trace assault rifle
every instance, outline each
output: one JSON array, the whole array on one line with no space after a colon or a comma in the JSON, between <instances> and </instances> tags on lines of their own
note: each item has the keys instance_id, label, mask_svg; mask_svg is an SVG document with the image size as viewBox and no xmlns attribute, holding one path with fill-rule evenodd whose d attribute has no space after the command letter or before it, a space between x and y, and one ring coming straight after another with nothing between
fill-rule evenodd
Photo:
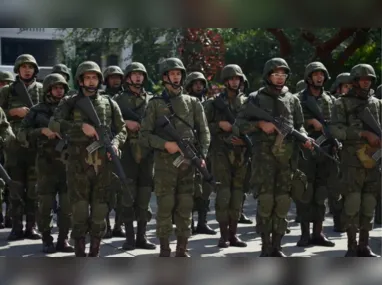
<instances>
[{"instance_id":1,"label":"assault rifle","mask_svg":"<svg viewBox=\"0 0 382 285\"><path fill-rule=\"evenodd\" d=\"M130 120L138 122L141 122L142 118L136 113L133 110L126 106L119 106L124 120Z\"/></svg>"}]
</instances>

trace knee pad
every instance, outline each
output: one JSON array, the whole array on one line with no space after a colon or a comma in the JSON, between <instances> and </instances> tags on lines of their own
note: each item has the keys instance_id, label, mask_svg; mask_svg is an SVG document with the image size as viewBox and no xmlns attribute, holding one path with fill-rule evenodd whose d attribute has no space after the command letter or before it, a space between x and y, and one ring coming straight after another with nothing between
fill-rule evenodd
<instances>
[{"instance_id":1,"label":"knee pad","mask_svg":"<svg viewBox=\"0 0 382 285\"><path fill-rule=\"evenodd\" d=\"M368 217L372 218L374 216L374 212L377 204L376 196L370 193L364 193L363 195L362 193L361 209L362 215Z\"/></svg>"},{"instance_id":2,"label":"knee pad","mask_svg":"<svg viewBox=\"0 0 382 285\"><path fill-rule=\"evenodd\" d=\"M275 200L276 202L275 209L275 213L279 218L284 219L287 215L290 208L291 203L291 199L289 195L279 195L281 196L276 196Z\"/></svg>"},{"instance_id":3,"label":"knee pad","mask_svg":"<svg viewBox=\"0 0 382 285\"><path fill-rule=\"evenodd\" d=\"M263 218L267 218L271 217L274 205L274 201L273 196L272 194L260 194L257 199L258 203L257 211L259 215Z\"/></svg>"}]
</instances>

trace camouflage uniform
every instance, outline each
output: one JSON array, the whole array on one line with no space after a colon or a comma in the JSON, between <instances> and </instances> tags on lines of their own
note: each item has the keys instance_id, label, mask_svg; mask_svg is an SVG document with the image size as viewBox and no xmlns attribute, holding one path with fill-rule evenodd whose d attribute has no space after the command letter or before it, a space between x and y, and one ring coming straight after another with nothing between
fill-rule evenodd
<instances>
[{"instance_id":1,"label":"camouflage uniform","mask_svg":"<svg viewBox=\"0 0 382 285\"><path fill-rule=\"evenodd\" d=\"M314 154L309 150L303 150L304 158L299 160L298 168L303 173L301 177L295 177L293 191L297 208L297 213L301 220L301 236L297 244L299 246L317 245L333 247L335 244L327 239L325 235L322 233L326 210L325 201L328 196L328 177L337 175L336 166L332 161L320 154ZM308 120L316 118L311 113L307 105L307 100L313 100L320 110L323 117L326 122L330 122L331 118L331 109L334 103L335 99L321 87L321 90L315 86L312 80L312 73L319 71L323 72L325 77L324 83L330 79L329 74L325 66L320 62L312 62L306 66L304 78L307 85L307 88L297 94L301 104L304 116L305 126L310 138L317 139L324 133L315 131L313 127L307 123ZM322 93L318 96L313 95L311 91L314 88ZM310 237L310 223L313 222L313 230L312 237Z\"/></svg>"},{"instance_id":2,"label":"camouflage uniform","mask_svg":"<svg viewBox=\"0 0 382 285\"><path fill-rule=\"evenodd\" d=\"M245 146L233 145L231 141L233 137L238 137L238 134L223 131L219 126L219 121L227 121L227 115L214 106L215 100L208 100L205 106L205 112L208 121L212 139L211 144L210 155L212 167L212 172L216 180L222 183L217 187L215 204L216 218L219 224L221 236L218 243L218 247L226 247L230 246L245 247L246 243L240 240L237 236L237 229L238 221L240 217L244 192L244 184L248 166L247 150ZM221 79L226 85L226 91L218 95L229 108L235 117L246 99L246 96L238 90L233 98L228 98L228 91L233 91L227 80L238 75L243 81L243 73L241 69L238 65L226 65L222 71Z\"/></svg>"},{"instance_id":3,"label":"camouflage uniform","mask_svg":"<svg viewBox=\"0 0 382 285\"><path fill-rule=\"evenodd\" d=\"M104 234L106 226L105 219L108 209L109 195L108 191L112 178L112 170L113 164L107 157L104 146L89 154L86 149L94 140L84 134L81 128L84 123L90 123L88 118L85 117L76 105L76 101L83 97L82 88L79 93L70 97L63 98L54 113L54 117L51 120L49 127L52 131L67 133L69 140L67 149L69 156L67 166L67 184L70 201L72 208L72 237L75 241L75 252L77 257L85 256L85 237L88 231L91 238L90 251L88 256L94 257L99 255L100 240ZM103 126L111 126L115 133L112 143L117 149L126 139L126 132L120 110L117 104L106 96L101 96L98 92L90 98ZM75 78L78 82L86 72L93 72L97 73L101 84L103 77L99 67L95 62L87 61L82 63L78 66Z\"/></svg>"},{"instance_id":4,"label":"camouflage uniform","mask_svg":"<svg viewBox=\"0 0 382 285\"><path fill-rule=\"evenodd\" d=\"M123 91L122 85L116 88L108 86L108 77L112 75L119 75L121 78L121 80L124 76L124 74L122 70L119 66L108 66L105 70L103 74L104 78L104 80L103 84L106 86L105 93L113 97L120 92Z\"/></svg>"},{"instance_id":5,"label":"camouflage uniform","mask_svg":"<svg viewBox=\"0 0 382 285\"><path fill-rule=\"evenodd\" d=\"M13 73L6 71L5 72L1 71L0 72L0 88L11 83L15 81Z\"/></svg>"},{"instance_id":6,"label":"camouflage uniform","mask_svg":"<svg viewBox=\"0 0 382 285\"><path fill-rule=\"evenodd\" d=\"M146 249L156 249L155 245L148 241L146 235L146 230L147 224L151 219L151 210L149 205L153 186L153 151L140 143L138 132L131 131L126 127L128 134L128 138L122 148L122 156L121 160L126 176L132 180L127 187L123 188L121 200L121 211L126 229L126 241L122 247L124 250L132 250L136 247ZM121 109L128 108L134 112L141 119L152 96L141 87L141 91L139 94L132 92L128 85L123 92L118 94L113 98L117 103ZM142 72L147 80L147 71L143 64L134 61L125 68L125 80L133 72ZM137 223L137 235L135 241L135 236L133 222L136 217ZM125 115L127 114L122 114L125 120L135 120Z\"/></svg>"},{"instance_id":7,"label":"camouflage uniform","mask_svg":"<svg viewBox=\"0 0 382 285\"><path fill-rule=\"evenodd\" d=\"M64 77L59 74L51 74L46 77L43 82L43 87L44 97L42 102L32 107L30 111L21 123L20 129L17 135L19 140L37 148L36 173L37 171L37 189L39 205L39 215L38 223L40 232L42 232L43 252L48 253L53 253L57 250L63 252L73 252L73 248L68 243L68 235L71 224L71 209L66 184L66 171L65 167L67 160L67 151L57 152L55 149L58 139L49 140L42 132L42 129L49 126L44 126L38 120L38 116L45 117L48 121L58 105L60 99L55 97L50 93L53 86L57 84L62 84L65 88L66 93L68 89L68 85ZM51 213L58 193L60 208L58 216L59 223L59 232L55 250L53 243L53 238L51 235L51 224L52 218Z\"/></svg>"},{"instance_id":8,"label":"camouflage uniform","mask_svg":"<svg viewBox=\"0 0 382 285\"><path fill-rule=\"evenodd\" d=\"M144 143L154 149L154 190L157 197L158 210L157 211L157 236L159 237L161 250L160 256L165 257L169 257L171 252L169 245L169 238L172 232L172 213L175 207L175 218L177 242L177 247L176 256L187 256L186 251L187 243L191 233L190 228L193 205L194 183L194 179L195 171L193 166L181 165L178 169L173 165L173 161L179 157L179 153L169 154L165 149L165 143L170 140L166 134L160 129L155 128L156 120L163 116L172 116L169 106L164 99L168 99L176 115L170 120L182 138L189 138L193 143L197 143L193 130L195 129L198 134L200 144L199 146L204 157L207 155L210 139L206 118L200 101L195 98L188 95L182 94L182 90L181 85L175 85L171 82L165 82L165 88L168 84L181 91L175 95L166 88L161 96L155 97L149 101L141 126L141 138ZM186 72L182 62L176 58L168 58L163 61L160 66L160 74L163 75L172 70L181 70L183 82Z\"/></svg>"},{"instance_id":9,"label":"camouflage uniform","mask_svg":"<svg viewBox=\"0 0 382 285\"><path fill-rule=\"evenodd\" d=\"M14 141L15 137L15 136L6 117L6 115L2 108L0 106L0 150L2 154L2 152L5 147L6 149L10 142ZM2 198L3 190L5 185L4 181L0 178L0 207L1 205L0 214L0 229L1 229L5 228L4 217L2 211L2 205L3 201Z\"/></svg>"},{"instance_id":10,"label":"camouflage uniform","mask_svg":"<svg viewBox=\"0 0 382 285\"><path fill-rule=\"evenodd\" d=\"M12 205L12 231L7 240L16 240L25 238L34 239L40 239L41 237L35 230L37 207L36 179L35 166L36 150L32 147L28 147L28 145L23 145L20 141L16 141L5 150L6 162L6 167L10 175L13 179L22 183L26 189L18 193L10 193L10 198ZM7 115L8 119L15 134L18 132L22 119L16 116L12 117L9 115L9 111L14 108L25 107L26 105L15 92L14 84L25 84L21 77L17 75L16 82L2 88L0 92L0 105L4 110ZM26 88L34 105L42 101L42 84L38 82L33 78L26 87ZM15 60L14 73L19 73L19 69L22 64L32 64L35 68L34 77L38 72L38 66L36 61L32 55L22 54ZM26 229L23 235L23 228L22 219L24 212L26 215Z\"/></svg>"},{"instance_id":11,"label":"camouflage uniform","mask_svg":"<svg viewBox=\"0 0 382 285\"><path fill-rule=\"evenodd\" d=\"M210 200L209 198L212 192L212 188L203 178L199 171L196 171L195 175L194 186L194 211L197 211L198 215L198 223L196 228L194 228L194 222L192 218L192 224L191 224L193 232L194 233L214 235L217 233L207 225L207 213L209 209ZM186 78L184 87L188 94L194 97L199 99L203 106L207 103L207 99L205 96L208 87L208 83L204 75L200 72L192 72ZM193 83L198 80L204 84L204 88L201 94L193 94L192 87ZM206 162L208 166L210 166L210 162L208 159Z\"/></svg>"},{"instance_id":12,"label":"camouflage uniform","mask_svg":"<svg viewBox=\"0 0 382 285\"><path fill-rule=\"evenodd\" d=\"M296 89L296 93L298 93L304 90L307 86L304 80L301 80L297 82L295 89Z\"/></svg>"},{"instance_id":13,"label":"camouflage uniform","mask_svg":"<svg viewBox=\"0 0 382 285\"><path fill-rule=\"evenodd\" d=\"M369 108L375 120L381 125L381 117L382 107L381 101L372 96L370 89L362 89L358 83L360 77L370 77L374 82L376 78L374 69L369 64L360 64L353 67L350 75L353 82L353 86L349 93L345 96L340 97L335 103L333 108L332 123L331 129L334 136L343 142L342 158L341 189L344 202L342 214L342 222L347 232L348 240L348 250L345 256L351 257L358 256L372 257L376 256L371 250L368 245L369 239L369 232L372 228L372 221L375 208L381 185L379 171L369 153L376 151L380 147L373 147L369 145L368 141L364 136L369 135L367 128L358 116L359 112L365 107ZM359 227L359 242L357 248L357 230Z\"/></svg>"},{"instance_id":14,"label":"camouflage uniform","mask_svg":"<svg viewBox=\"0 0 382 285\"><path fill-rule=\"evenodd\" d=\"M281 240L287 228L287 222L286 218L291 204L291 185L293 175L297 167L296 150L296 146L291 137L285 137L281 142L279 135L275 132L271 134L267 134L258 127L258 121L253 121L245 115L248 104L255 104L261 108L274 115L278 116L282 115L297 131L307 134L303 126L304 121L301 106L297 97L291 94L285 86L279 91L274 88L268 77L276 68L283 68L288 75L291 69L283 58L274 58L266 62L263 73L263 78L267 86L260 89L256 95L249 98L243 109L239 114L235 124L239 127L241 133L248 134L253 134L254 147L253 148L252 167L251 188L254 189L254 197L257 198L257 231L261 233L262 243L262 252L260 256L270 256L281 257L285 256L281 251ZM270 251L270 234L272 234L272 253Z\"/></svg>"},{"instance_id":15,"label":"camouflage uniform","mask_svg":"<svg viewBox=\"0 0 382 285\"><path fill-rule=\"evenodd\" d=\"M65 79L68 83L71 77L71 73L68 67L64 64L56 64L52 69L52 74L53 74L57 73L63 75ZM75 90L73 90L69 88L68 92L66 92L66 96L68 96L76 94L78 92Z\"/></svg>"}]
</instances>

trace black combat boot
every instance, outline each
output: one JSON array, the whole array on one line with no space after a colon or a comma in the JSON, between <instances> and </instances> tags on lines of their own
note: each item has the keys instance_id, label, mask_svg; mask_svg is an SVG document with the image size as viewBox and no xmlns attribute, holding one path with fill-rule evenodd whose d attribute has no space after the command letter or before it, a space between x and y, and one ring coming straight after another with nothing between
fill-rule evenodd
<instances>
[{"instance_id":1,"label":"black combat boot","mask_svg":"<svg viewBox=\"0 0 382 285\"><path fill-rule=\"evenodd\" d=\"M78 257L86 257L86 255L85 251L86 247L85 239L83 236L82 238L76 239L75 240L75 256Z\"/></svg>"},{"instance_id":2,"label":"black combat boot","mask_svg":"<svg viewBox=\"0 0 382 285\"><path fill-rule=\"evenodd\" d=\"M101 238L105 239L109 239L113 237L112 231L110 223L110 213L109 211L106 217L106 230L104 236Z\"/></svg>"},{"instance_id":3,"label":"black combat boot","mask_svg":"<svg viewBox=\"0 0 382 285\"><path fill-rule=\"evenodd\" d=\"M270 255L270 243L271 245L270 237L270 233L262 233L261 235L262 245L260 257L269 257Z\"/></svg>"},{"instance_id":4,"label":"black combat boot","mask_svg":"<svg viewBox=\"0 0 382 285\"><path fill-rule=\"evenodd\" d=\"M229 242L230 246L237 247L247 247L247 243L246 243L240 239L237 235L237 231L238 221L233 221L235 220L230 219L229 228Z\"/></svg>"},{"instance_id":5,"label":"black combat boot","mask_svg":"<svg viewBox=\"0 0 382 285\"><path fill-rule=\"evenodd\" d=\"M301 222L300 226L301 228L301 235L299 241L297 242L297 246L300 247L305 247L309 245L310 237L310 223L308 222Z\"/></svg>"},{"instance_id":6,"label":"black combat boot","mask_svg":"<svg viewBox=\"0 0 382 285\"><path fill-rule=\"evenodd\" d=\"M191 257L187 252L187 250L188 238L184 237L177 237L177 241L176 252L175 257Z\"/></svg>"},{"instance_id":7,"label":"black combat boot","mask_svg":"<svg viewBox=\"0 0 382 285\"><path fill-rule=\"evenodd\" d=\"M143 221L139 221L137 225L137 231L136 242L135 244L136 248L146 249L148 250L152 250L156 249L156 245L148 241L146 234L147 226L147 222Z\"/></svg>"},{"instance_id":8,"label":"black combat boot","mask_svg":"<svg viewBox=\"0 0 382 285\"><path fill-rule=\"evenodd\" d=\"M351 226L347 230L348 245L348 249L345 255L345 257L356 257L358 256L357 247L357 239L356 241L357 230L356 228Z\"/></svg>"},{"instance_id":9,"label":"black combat boot","mask_svg":"<svg viewBox=\"0 0 382 285\"><path fill-rule=\"evenodd\" d=\"M120 237L124 238L126 235L126 233L122 226L123 223L118 212L116 212L115 220L115 224L112 231L112 236L115 237Z\"/></svg>"},{"instance_id":10,"label":"black combat boot","mask_svg":"<svg viewBox=\"0 0 382 285\"><path fill-rule=\"evenodd\" d=\"M12 241L23 240L24 238L23 226L22 221L22 216L13 216L12 219L12 229L7 239L8 241Z\"/></svg>"},{"instance_id":11,"label":"black combat boot","mask_svg":"<svg viewBox=\"0 0 382 285\"><path fill-rule=\"evenodd\" d=\"M160 252L159 257L171 257L171 249L169 245L169 239L167 238L160 238Z\"/></svg>"},{"instance_id":12,"label":"black combat boot","mask_svg":"<svg viewBox=\"0 0 382 285\"><path fill-rule=\"evenodd\" d=\"M127 250L134 250L135 248L135 235L133 222L125 222L126 234L126 240L122 246L122 249Z\"/></svg>"},{"instance_id":13,"label":"black combat boot","mask_svg":"<svg viewBox=\"0 0 382 285\"><path fill-rule=\"evenodd\" d=\"M199 234L216 235L216 231L209 227L207 223L207 209L203 209L198 211L198 223L195 231Z\"/></svg>"},{"instance_id":14,"label":"black combat boot","mask_svg":"<svg viewBox=\"0 0 382 285\"><path fill-rule=\"evenodd\" d=\"M274 233L272 233L272 252L270 256L273 257L286 257L286 256L282 251L281 245L281 241L283 236L282 234Z\"/></svg>"},{"instance_id":15,"label":"black combat boot","mask_svg":"<svg viewBox=\"0 0 382 285\"><path fill-rule=\"evenodd\" d=\"M4 224L5 228L12 228L12 218L8 215L6 213L4 220Z\"/></svg>"},{"instance_id":16,"label":"black combat boot","mask_svg":"<svg viewBox=\"0 0 382 285\"><path fill-rule=\"evenodd\" d=\"M44 232L42 236L42 240L43 244L42 250L43 252L48 254L55 253L56 251L56 250L53 243L53 237L52 237L50 232Z\"/></svg>"},{"instance_id":17,"label":"black combat boot","mask_svg":"<svg viewBox=\"0 0 382 285\"><path fill-rule=\"evenodd\" d=\"M95 237L91 237L90 246L88 257L99 257L100 247L101 238Z\"/></svg>"},{"instance_id":18,"label":"black combat boot","mask_svg":"<svg viewBox=\"0 0 382 285\"><path fill-rule=\"evenodd\" d=\"M369 245L369 231L365 230L366 229L361 229L359 233L359 237L358 254L359 257L380 257L374 253L371 249Z\"/></svg>"},{"instance_id":19,"label":"black combat boot","mask_svg":"<svg viewBox=\"0 0 382 285\"><path fill-rule=\"evenodd\" d=\"M42 237L38 232L36 228L36 223L35 219L36 219L35 215L27 215L26 218L26 228L24 234L24 236L26 239L37 240L41 239Z\"/></svg>"},{"instance_id":20,"label":"black combat boot","mask_svg":"<svg viewBox=\"0 0 382 285\"><path fill-rule=\"evenodd\" d=\"M56 246L56 251L65 253L69 253L74 252L74 248L69 244L68 239L68 234L69 230L67 229L59 228L59 232L57 241Z\"/></svg>"},{"instance_id":21,"label":"black combat boot","mask_svg":"<svg viewBox=\"0 0 382 285\"><path fill-rule=\"evenodd\" d=\"M335 243L327 239L323 232L323 222L321 221L317 222L314 222L313 225L313 231L312 236L310 240L310 244L319 246L330 247L334 247L335 245Z\"/></svg>"},{"instance_id":22,"label":"black combat boot","mask_svg":"<svg viewBox=\"0 0 382 285\"><path fill-rule=\"evenodd\" d=\"M230 244L229 243L228 238L229 240L229 236L228 223L226 222L221 222L219 223L220 233L221 236L218 243L218 247L223 248L228 248Z\"/></svg>"}]
</instances>

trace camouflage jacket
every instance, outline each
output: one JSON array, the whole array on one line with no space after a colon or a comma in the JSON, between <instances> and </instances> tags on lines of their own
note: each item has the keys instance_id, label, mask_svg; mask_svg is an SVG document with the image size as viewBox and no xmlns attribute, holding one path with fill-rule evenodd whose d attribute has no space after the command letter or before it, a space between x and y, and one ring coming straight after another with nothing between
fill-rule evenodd
<instances>
[{"instance_id":1,"label":"camouflage jacket","mask_svg":"<svg viewBox=\"0 0 382 285\"><path fill-rule=\"evenodd\" d=\"M304 123L305 121L304 128L308 132L309 136L315 139L322 135L322 132L318 132L314 130L313 126L308 126L307 121L315 118L311 112L309 111L309 107L306 106L308 100L314 100L320 110L323 117L326 123L330 124L332 114L331 110L336 99L331 95L328 92L324 91L320 96L316 97L312 95L309 89L305 89L297 94L301 104L304 117Z\"/></svg>"},{"instance_id":2,"label":"camouflage jacket","mask_svg":"<svg viewBox=\"0 0 382 285\"><path fill-rule=\"evenodd\" d=\"M341 156L344 164L357 167L362 167L362 165L357 157L357 151L363 146L368 145L367 139L359 137L362 130L370 130L356 114L365 107L368 107L376 121L381 125L382 111L382 101L375 98L371 91L367 99L358 98L352 89L346 96L342 96L335 101L332 111L332 122L330 126L330 129L334 137L343 142L343 150Z\"/></svg>"},{"instance_id":3,"label":"camouflage jacket","mask_svg":"<svg viewBox=\"0 0 382 285\"><path fill-rule=\"evenodd\" d=\"M106 87L104 91L102 91L106 94L104 95L109 95L110 97L114 99L115 96L123 92L124 91L122 87L118 88L110 88Z\"/></svg>"},{"instance_id":4,"label":"camouflage jacket","mask_svg":"<svg viewBox=\"0 0 382 285\"><path fill-rule=\"evenodd\" d=\"M15 138L15 135L12 130L5 114L5 113L1 107L0 108L0 150L7 147Z\"/></svg>"},{"instance_id":5,"label":"camouflage jacket","mask_svg":"<svg viewBox=\"0 0 382 285\"><path fill-rule=\"evenodd\" d=\"M172 117L171 121L181 137L189 140L197 145L197 139L194 134L193 130L195 130L197 135L198 135L200 150L205 157L207 154L210 142L210 135L205 114L204 114L202 105L198 99L182 93L183 89L179 94L171 94L168 90L164 90L168 95L171 104L176 116ZM166 141L173 141L164 132L164 131L156 127L156 121L163 116L171 117L171 112L163 97L163 92L162 95L153 97L149 102L141 124L140 137L143 143L148 146L157 150L165 150L164 146Z\"/></svg>"},{"instance_id":6,"label":"camouflage jacket","mask_svg":"<svg viewBox=\"0 0 382 285\"><path fill-rule=\"evenodd\" d=\"M23 118L16 117L11 117L9 114L9 110L16 108L22 107L26 107L26 105L18 96L15 92L13 86L16 82L3 87L0 91L0 105L4 110L7 116L8 120L11 125L14 132L17 133ZM31 84L27 86L27 90L33 103L36 104L42 101L43 95L42 84L34 80ZM15 79L18 81L18 77Z\"/></svg>"},{"instance_id":7,"label":"camouflage jacket","mask_svg":"<svg viewBox=\"0 0 382 285\"><path fill-rule=\"evenodd\" d=\"M261 108L274 116L281 116L286 119L290 126L292 126L298 131L304 134L308 134L304 128L304 118L301 106L298 97L288 92L286 88L278 95L272 93L271 89L267 87L261 89L254 95L249 96L247 101L244 105L236 120L236 125L241 133L252 135L255 142L265 142L274 143L277 136L277 132L270 134L264 133L257 125L259 120L253 120L244 114L249 112L245 108L249 108L249 104L255 104Z\"/></svg>"},{"instance_id":8,"label":"camouflage jacket","mask_svg":"<svg viewBox=\"0 0 382 285\"><path fill-rule=\"evenodd\" d=\"M50 122L49 127L51 130L59 133L64 133L68 135L69 146L70 144L81 145L85 146L91 144L94 140L94 138L87 137L82 130L83 122L92 125L88 118L86 118L76 106L76 100L82 96L81 94L76 94L76 95L64 97L60 102L54 113L53 117ZM110 127L114 134L112 142L116 147L122 146L126 139L127 135L124 122L118 104L107 96L101 95L98 93L95 95L90 97L102 125L105 126Z\"/></svg>"},{"instance_id":9,"label":"camouflage jacket","mask_svg":"<svg viewBox=\"0 0 382 285\"><path fill-rule=\"evenodd\" d=\"M238 136L238 134L233 132L232 133L223 131L219 126L219 121L228 121L227 115L222 111L217 108L214 103L217 98L213 98L206 101L204 106L207 119L212 140L211 141L211 148L219 147L221 146L228 145L232 146L231 139L233 135ZM244 93L239 93L233 101L229 100L226 93L224 92L218 95L230 109L232 114L236 117L245 102L247 98Z\"/></svg>"}]
</instances>

